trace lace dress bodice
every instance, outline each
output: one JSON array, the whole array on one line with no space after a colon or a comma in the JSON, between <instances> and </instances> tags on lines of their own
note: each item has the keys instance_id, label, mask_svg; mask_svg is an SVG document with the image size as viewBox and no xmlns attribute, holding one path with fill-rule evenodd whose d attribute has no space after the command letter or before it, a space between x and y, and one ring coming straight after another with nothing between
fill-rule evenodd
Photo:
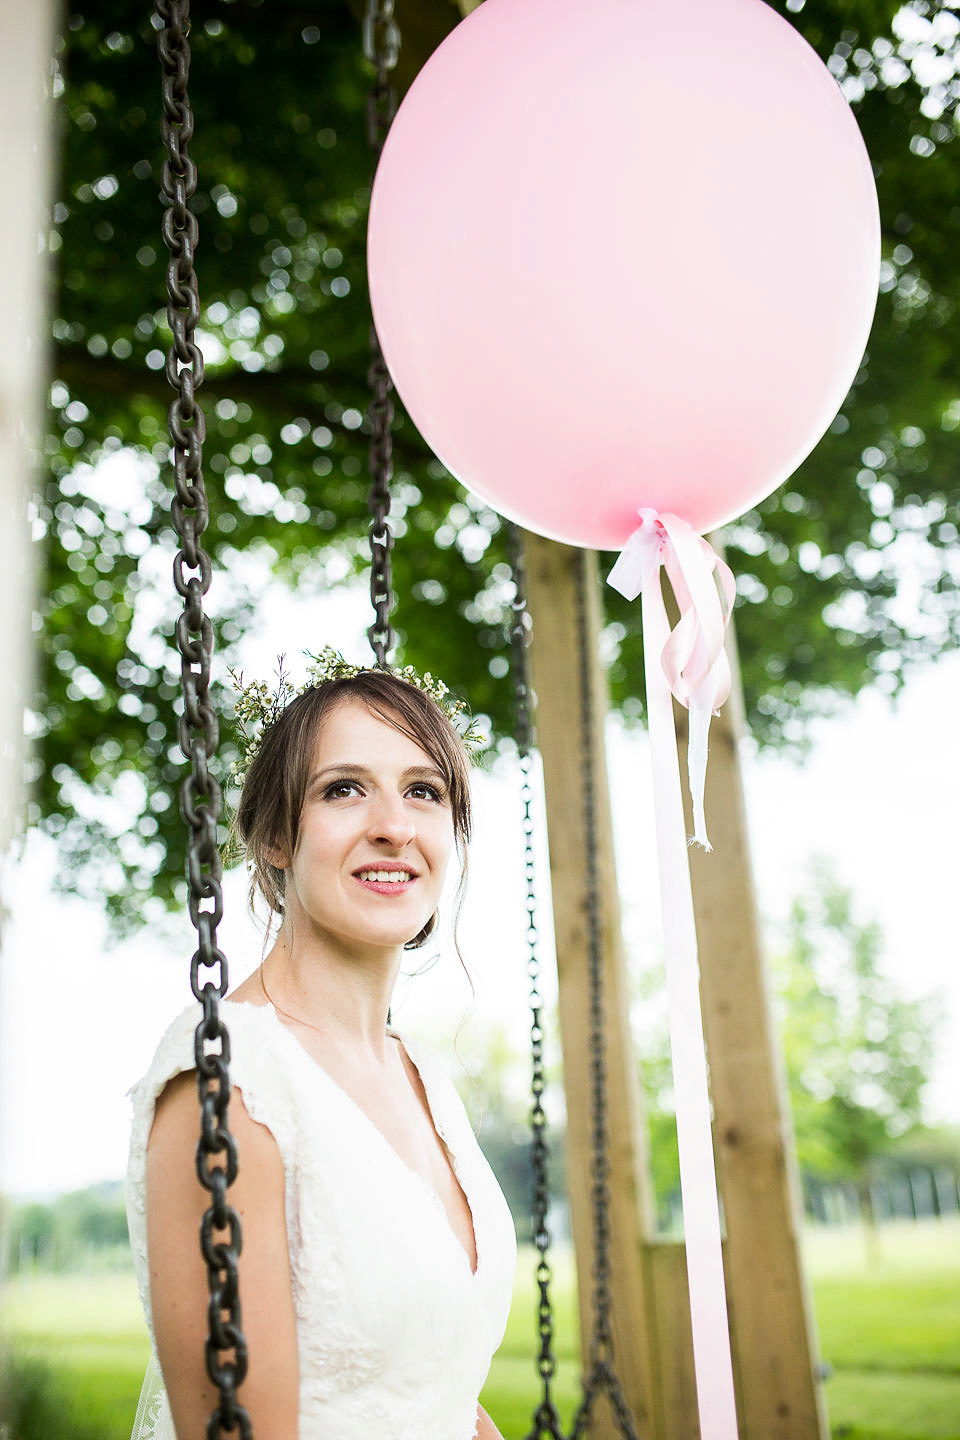
<instances>
[{"instance_id":1,"label":"lace dress bodice","mask_svg":"<svg viewBox=\"0 0 960 1440\"><path fill-rule=\"evenodd\" d=\"M285 1174L285 1205L300 1365L299 1440L473 1440L478 1394L504 1330L511 1296L516 1250L512 1221L501 1191L480 1150L456 1090L433 1058L406 1043L404 1048L420 1074L436 1131L446 1146L473 1217L477 1257L475 1274L438 1195L420 1175L410 1169L365 1113L313 1059L270 1007L228 1002L222 1006L231 1037L231 1076L252 1118L268 1127L278 1144ZM200 1007L191 1007L169 1026L145 1078L135 1088L127 1199L130 1234L142 1303L152 1338L145 1205L146 1148L158 1095L173 1076L193 1067L193 1037ZM153 1362L138 1415L135 1440L174 1440L170 1411Z\"/></svg>"}]
</instances>

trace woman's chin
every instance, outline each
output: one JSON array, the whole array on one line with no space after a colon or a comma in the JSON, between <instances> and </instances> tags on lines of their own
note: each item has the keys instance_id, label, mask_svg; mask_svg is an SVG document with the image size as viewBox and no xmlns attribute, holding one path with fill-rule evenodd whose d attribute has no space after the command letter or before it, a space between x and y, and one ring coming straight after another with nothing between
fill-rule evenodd
<instances>
[{"instance_id":1,"label":"woman's chin","mask_svg":"<svg viewBox=\"0 0 960 1440\"><path fill-rule=\"evenodd\" d=\"M429 923L430 915L400 924L386 924L378 926L358 926L352 934L343 934L341 938L347 949L363 949L382 950L392 953L402 951L414 941Z\"/></svg>"}]
</instances>

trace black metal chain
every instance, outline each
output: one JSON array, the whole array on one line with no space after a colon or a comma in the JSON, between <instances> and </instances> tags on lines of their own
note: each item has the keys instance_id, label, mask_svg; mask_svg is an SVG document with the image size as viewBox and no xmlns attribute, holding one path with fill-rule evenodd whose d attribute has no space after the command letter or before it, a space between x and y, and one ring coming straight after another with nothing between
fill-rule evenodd
<instances>
[{"instance_id":1,"label":"black metal chain","mask_svg":"<svg viewBox=\"0 0 960 1440\"><path fill-rule=\"evenodd\" d=\"M537 1318L539 1341L537 1367L542 1383L542 1394L526 1440L564 1440L561 1422L551 1392L555 1372L553 1308L550 1293L552 1272L549 1260L550 1234L548 1226L549 1194L549 1147L547 1137L547 1119L543 1104L546 1082L543 1049L544 1035L538 942L532 807L533 793L531 781L533 737L527 648L530 628L526 605L526 590L522 538L517 526L509 522L506 527L508 550L514 585L510 631L511 665L515 735L521 774L527 924L526 935L531 1023L531 1104L532 1236L538 1255L536 1278L538 1290Z\"/></svg>"},{"instance_id":2,"label":"black metal chain","mask_svg":"<svg viewBox=\"0 0 960 1440\"><path fill-rule=\"evenodd\" d=\"M372 395L368 410L371 479L369 540L371 555L370 595L375 617L367 633L378 666L385 666L396 639L389 619L394 604L391 569L392 531L388 522L392 473L392 427L394 409L391 397L392 385L375 329L371 323L368 380ZM394 0L368 0L363 29L364 53L376 72L367 100L367 136L376 164L396 109L396 95L390 76L397 62L400 45L400 33L394 17Z\"/></svg>"},{"instance_id":3,"label":"black metal chain","mask_svg":"<svg viewBox=\"0 0 960 1440\"><path fill-rule=\"evenodd\" d=\"M393 536L388 519L391 501L390 488L392 477L392 426L394 409L390 396L392 385L380 348L375 329L371 324L370 333L371 362L367 373L372 395L369 406L371 487L369 499L370 516L369 541L371 556L370 594L375 619L366 631L378 665L384 667L396 641L390 618L393 608L391 555Z\"/></svg>"},{"instance_id":4,"label":"black metal chain","mask_svg":"<svg viewBox=\"0 0 960 1440\"><path fill-rule=\"evenodd\" d=\"M593 1121L592 1190L594 1248L591 1343L580 1402L569 1440L578 1440L587 1433L596 1395L606 1391L619 1432L628 1440L640 1440L614 1366L611 1322L610 1255L611 1242L604 1022L603 951L596 810L596 781L593 757L595 730L586 601L585 554L579 558L576 585L577 645L579 666L581 767L584 789L583 813L590 1001L591 1104ZM515 734L521 764L527 920L528 970L531 1006L533 1237L539 1258L537 1263L539 1352L536 1366L543 1382L542 1396L525 1440L566 1440L550 1389L556 1370L547 1216L549 1203L549 1154L544 1106L545 1079L536 904L532 814L531 755L533 740L527 648L530 633L521 532L511 523L507 524L508 553L514 581L510 634Z\"/></svg>"},{"instance_id":5,"label":"black metal chain","mask_svg":"<svg viewBox=\"0 0 960 1440\"><path fill-rule=\"evenodd\" d=\"M218 745L218 724L208 696L214 631L202 605L212 574L211 560L199 541L210 520L202 472L205 419L195 393L204 379L203 359L194 337L200 311L194 261L199 226L187 203L196 190L197 171L187 152L194 125L187 89L189 74L189 0L155 0L155 19L162 72L162 140L167 153L162 172L163 237L170 256L167 270L168 320L173 338L166 362L166 375L176 394L168 412L175 482L170 514L181 545L173 563L174 583L184 605L176 626L183 691L183 711L178 722L180 746L192 766L181 787L180 808L189 828L187 864L190 915L199 941L191 962L191 988L204 1009L195 1034L195 1056L201 1112L201 1133L196 1156L197 1176L212 1198L201 1224L200 1243L209 1274L209 1332L205 1353L207 1371L220 1396L206 1428L208 1440L238 1431L243 1440L252 1440L252 1425L237 1395L247 1371L247 1350L242 1328L236 1264L242 1247L240 1219L227 1202L227 1193L237 1174L236 1147L228 1125L230 1047L228 1034L219 1012L219 1001L228 988L227 960L217 945L217 927L222 917L221 861L216 832L221 809L221 788L208 767Z\"/></svg>"},{"instance_id":6,"label":"black metal chain","mask_svg":"<svg viewBox=\"0 0 960 1440\"><path fill-rule=\"evenodd\" d=\"M591 1343L580 1401L569 1440L578 1440L587 1433L596 1395L606 1391L619 1432L628 1440L640 1440L614 1364L611 1322L610 1249L609 1139L606 1106L606 1072L604 1026L603 952L596 809L596 781L593 754L595 731L586 600L585 554L579 556L576 585L577 647L579 664L581 769L584 793L583 814L590 1005L591 1106L593 1119L592 1192L594 1248ZM527 917L528 973L530 980L532 1081L533 1102L531 1107L534 1242L539 1256L537 1268L539 1353L537 1364L544 1388L526 1440L566 1440L550 1389L557 1368L553 1351L554 1323L550 1289L552 1274L548 1257L550 1238L547 1222L549 1198L548 1172L549 1154L543 1098L545 1087L542 1008L537 940L530 753L533 743L527 646L529 635L522 539L517 527L507 524L508 551L514 582L510 635L515 727L521 767Z\"/></svg>"},{"instance_id":7,"label":"black metal chain","mask_svg":"<svg viewBox=\"0 0 960 1440\"><path fill-rule=\"evenodd\" d=\"M593 1271L592 1335L581 1403L574 1421L571 1440L578 1440L587 1430L594 1401L603 1390L607 1393L619 1432L628 1440L638 1440L638 1434L614 1366L611 1314L612 1309L610 1248L609 1139L606 1103L606 1070L604 1021L603 944L598 857L596 776L593 760L596 724L592 699L591 657L587 621L586 552L578 553L576 588L577 645L579 666L581 773L583 784L583 811L588 955L590 990L590 1030L592 1135Z\"/></svg>"},{"instance_id":8,"label":"black metal chain","mask_svg":"<svg viewBox=\"0 0 960 1440\"><path fill-rule=\"evenodd\" d=\"M367 99L367 131L369 144L375 155L379 156L396 110L396 95L390 76L398 61L401 42L400 32L394 16L395 7L394 0L368 0L363 27L363 44L365 56L375 70L375 78Z\"/></svg>"}]
</instances>

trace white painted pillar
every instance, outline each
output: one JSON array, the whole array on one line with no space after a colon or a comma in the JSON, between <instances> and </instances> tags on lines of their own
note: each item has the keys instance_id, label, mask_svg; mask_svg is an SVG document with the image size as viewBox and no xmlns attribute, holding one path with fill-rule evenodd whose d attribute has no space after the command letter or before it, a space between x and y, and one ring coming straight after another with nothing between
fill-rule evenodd
<instances>
[{"instance_id":1,"label":"white painted pillar","mask_svg":"<svg viewBox=\"0 0 960 1440\"><path fill-rule=\"evenodd\" d=\"M46 326L44 314L47 261L40 242L47 229L51 166L51 58L56 10L54 0L0 0L0 283L3 299L0 327L0 860L7 853L21 803L22 713L30 682L30 617L33 588L33 567L27 521L27 503L38 465L46 367Z\"/></svg>"}]
</instances>

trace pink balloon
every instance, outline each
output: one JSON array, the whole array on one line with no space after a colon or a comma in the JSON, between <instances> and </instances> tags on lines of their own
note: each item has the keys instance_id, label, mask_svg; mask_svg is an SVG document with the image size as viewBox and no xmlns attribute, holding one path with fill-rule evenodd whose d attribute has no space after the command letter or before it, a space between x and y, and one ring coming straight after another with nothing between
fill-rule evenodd
<instances>
[{"instance_id":1,"label":"pink balloon","mask_svg":"<svg viewBox=\"0 0 960 1440\"><path fill-rule=\"evenodd\" d=\"M374 318L388 366L410 415L445 466L478 496L530 529L576 545L619 549L635 528L640 506L673 512L702 533L743 512L782 482L811 450L841 405L862 357L874 309L879 265L879 218L870 163L852 114L833 78L801 36L761 0L486 0L435 52L404 99L386 141L370 204L369 269Z\"/></svg>"}]
</instances>

